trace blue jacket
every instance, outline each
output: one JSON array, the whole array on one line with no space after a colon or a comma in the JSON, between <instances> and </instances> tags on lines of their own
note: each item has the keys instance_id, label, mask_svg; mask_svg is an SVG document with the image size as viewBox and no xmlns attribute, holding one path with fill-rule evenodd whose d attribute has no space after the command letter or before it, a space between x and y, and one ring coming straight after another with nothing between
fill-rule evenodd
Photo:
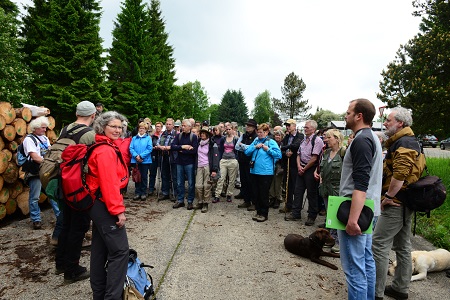
<instances>
[{"instance_id":1,"label":"blue jacket","mask_svg":"<svg viewBox=\"0 0 450 300\"><path fill-rule=\"evenodd\" d=\"M151 154L153 146L152 145L152 141L151 137L146 134L144 136L140 137L137 135L133 137L129 149L130 147L130 152L132 157L131 159L131 163L136 163L136 159L135 158L139 155L143 160L142 164L150 164L152 163L152 159Z\"/></svg>"},{"instance_id":2,"label":"blue jacket","mask_svg":"<svg viewBox=\"0 0 450 300\"><path fill-rule=\"evenodd\" d=\"M276 141L269 138L260 139L256 138L245 150L245 155L250 156L252 161L255 161L253 168L250 168L250 173L257 175L273 175L276 161L282 157L281 151ZM263 143L270 148L266 151L261 148L259 149L255 148L256 144Z\"/></svg>"}]
</instances>

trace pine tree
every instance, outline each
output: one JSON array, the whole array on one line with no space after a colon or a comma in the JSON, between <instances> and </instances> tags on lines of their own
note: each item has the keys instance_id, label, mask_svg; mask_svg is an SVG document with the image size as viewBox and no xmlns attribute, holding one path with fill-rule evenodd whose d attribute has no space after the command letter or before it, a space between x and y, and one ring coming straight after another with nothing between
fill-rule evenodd
<instances>
[{"instance_id":1,"label":"pine tree","mask_svg":"<svg viewBox=\"0 0 450 300\"><path fill-rule=\"evenodd\" d=\"M151 44L152 38L150 32L151 23L148 8L141 0L127 0L123 3L122 10L117 17L113 31L113 38L112 47L109 52L108 73L109 83L112 89L113 97L116 101L116 109L126 115L132 124L136 123L139 117L148 117L153 118L158 116L154 113L154 109L162 107L163 103L158 93L155 82L156 78L155 70L157 69L156 65L155 46Z\"/></svg>"},{"instance_id":2,"label":"pine tree","mask_svg":"<svg viewBox=\"0 0 450 300\"><path fill-rule=\"evenodd\" d=\"M248 119L248 110L245 104L245 100L243 95L241 91L227 90L223 97L219 106L218 113L220 120L218 121L234 121L241 125L245 124Z\"/></svg>"},{"instance_id":3,"label":"pine tree","mask_svg":"<svg viewBox=\"0 0 450 300\"><path fill-rule=\"evenodd\" d=\"M18 10L17 6L13 3L7 0L2 0L0 4L0 101L5 101L9 102L15 107L19 107L21 102L31 103L31 93L29 87L33 78L31 72L24 62L24 56L21 50L21 41L18 35L19 20L17 20Z\"/></svg>"},{"instance_id":4,"label":"pine tree","mask_svg":"<svg viewBox=\"0 0 450 300\"><path fill-rule=\"evenodd\" d=\"M154 73L156 82L156 87L160 98L160 102L165 104L170 103L171 96L174 90L175 78L175 60L173 57L173 47L168 44L168 35L165 31L165 22L162 17L159 0L151 0L150 11L149 10L151 24L150 29L151 43L153 46L155 58L156 57ZM158 112L158 113L163 116L169 115L171 111L171 107L168 105L160 105L155 107L154 113Z\"/></svg>"},{"instance_id":5,"label":"pine tree","mask_svg":"<svg viewBox=\"0 0 450 300\"><path fill-rule=\"evenodd\" d=\"M34 0L35 8L27 7L27 14L24 19L22 34L26 38L25 51L29 57L28 62L33 71L38 75L34 82L33 96L38 104L48 107L56 120L61 122L58 127L72 121L76 105L81 101L87 100L94 103L98 102L109 103L109 91L105 83L105 78L103 70L105 59L101 57L103 50L101 44L102 40L99 36L100 8L97 0L56 0L52 1Z\"/></svg>"}]
</instances>

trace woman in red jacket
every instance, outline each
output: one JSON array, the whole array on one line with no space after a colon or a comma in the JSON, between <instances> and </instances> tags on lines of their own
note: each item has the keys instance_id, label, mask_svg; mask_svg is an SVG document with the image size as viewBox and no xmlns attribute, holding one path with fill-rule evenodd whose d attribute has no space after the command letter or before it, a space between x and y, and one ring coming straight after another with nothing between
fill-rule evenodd
<instances>
[{"instance_id":1,"label":"woman in red jacket","mask_svg":"<svg viewBox=\"0 0 450 300\"><path fill-rule=\"evenodd\" d=\"M88 173L85 181L93 194L101 193L89 212L93 223L93 230L91 250L90 273L90 281L93 292L93 299L121 299L128 265L129 248L125 225L126 218L124 213L125 209L121 189L128 185L128 170L119 148L123 129L123 122L127 119L117 112L111 111L99 115L94 123L94 129L96 133L95 139L96 143L103 142L109 144L100 146L93 151L88 160ZM108 273L105 269L105 262L108 262Z\"/></svg>"}]
</instances>

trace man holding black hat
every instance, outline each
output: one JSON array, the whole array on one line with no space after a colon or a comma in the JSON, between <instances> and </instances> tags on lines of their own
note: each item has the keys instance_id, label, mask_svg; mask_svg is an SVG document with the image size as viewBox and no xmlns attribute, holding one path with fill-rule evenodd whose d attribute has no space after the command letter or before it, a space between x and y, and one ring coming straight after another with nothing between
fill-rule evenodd
<instances>
[{"instance_id":1,"label":"man holding black hat","mask_svg":"<svg viewBox=\"0 0 450 300\"><path fill-rule=\"evenodd\" d=\"M247 208L248 211L255 210L253 205L252 205L250 197L251 197L250 180L250 165L251 157L245 155L244 151L254 140L257 136L256 132L257 122L253 119L249 119L246 124L246 131L238 140L235 147L237 151L238 155L239 170L240 174L241 186L240 192L243 197L244 202L238 205L238 208Z\"/></svg>"},{"instance_id":2,"label":"man holding black hat","mask_svg":"<svg viewBox=\"0 0 450 300\"><path fill-rule=\"evenodd\" d=\"M284 124L286 127L286 134L283 140L280 148L282 153L282 165L285 172L283 180L287 189L287 200L284 206L280 210L281 213L286 213L292 210L293 197L295 186L297 174L297 152L301 142L304 138L304 134L297 131L296 122L294 119L288 119ZM289 177L287 172L289 169Z\"/></svg>"}]
</instances>

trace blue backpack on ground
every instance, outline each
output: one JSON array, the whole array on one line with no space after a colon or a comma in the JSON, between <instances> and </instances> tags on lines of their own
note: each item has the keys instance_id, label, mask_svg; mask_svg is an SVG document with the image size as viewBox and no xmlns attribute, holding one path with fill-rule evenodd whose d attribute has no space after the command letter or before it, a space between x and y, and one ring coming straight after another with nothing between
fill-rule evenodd
<instances>
[{"instance_id":1,"label":"blue backpack on ground","mask_svg":"<svg viewBox=\"0 0 450 300\"><path fill-rule=\"evenodd\" d=\"M137 256L137 252L133 249L129 249L129 259L125 285L125 289L128 287L134 287L142 296L146 300L151 299L149 298L154 295L153 279L146 271L144 267L153 268L153 266L142 263Z\"/></svg>"}]
</instances>

